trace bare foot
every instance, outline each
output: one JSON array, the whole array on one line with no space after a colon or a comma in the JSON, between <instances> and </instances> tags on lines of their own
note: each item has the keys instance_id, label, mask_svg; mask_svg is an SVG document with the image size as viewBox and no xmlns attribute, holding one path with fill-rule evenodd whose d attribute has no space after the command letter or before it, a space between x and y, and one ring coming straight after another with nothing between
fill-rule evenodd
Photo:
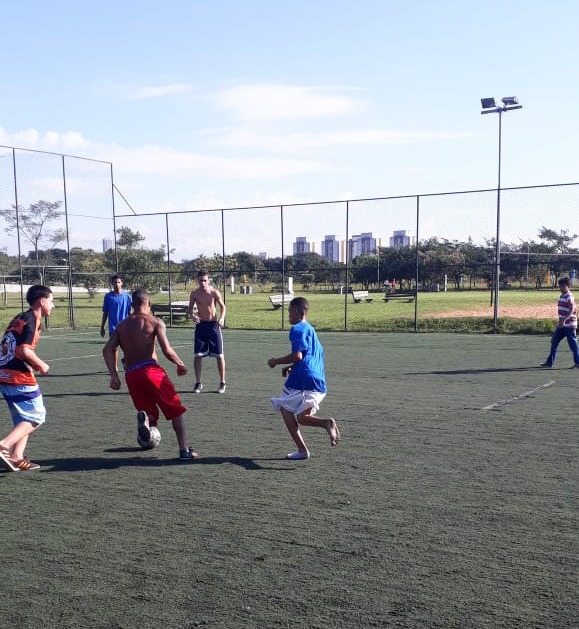
<instances>
[{"instance_id":1,"label":"bare foot","mask_svg":"<svg viewBox=\"0 0 579 629\"><path fill-rule=\"evenodd\" d=\"M336 423L335 419L329 418L328 422L327 431L330 437L331 445L335 447L340 439L340 432Z\"/></svg>"}]
</instances>

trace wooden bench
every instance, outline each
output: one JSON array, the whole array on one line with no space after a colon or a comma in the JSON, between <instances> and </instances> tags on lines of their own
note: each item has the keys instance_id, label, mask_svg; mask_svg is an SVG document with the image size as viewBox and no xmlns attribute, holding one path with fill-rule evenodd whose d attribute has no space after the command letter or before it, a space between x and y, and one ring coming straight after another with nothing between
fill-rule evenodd
<instances>
[{"instance_id":1,"label":"wooden bench","mask_svg":"<svg viewBox=\"0 0 579 629\"><path fill-rule=\"evenodd\" d=\"M387 302L394 299L404 299L408 302L414 302L416 295L416 291L401 291L399 292L387 292L383 300Z\"/></svg>"},{"instance_id":2,"label":"wooden bench","mask_svg":"<svg viewBox=\"0 0 579 629\"><path fill-rule=\"evenodd\" d=\"M369 297L369 294L368 290L352 290L352 296L354 303L368 302L369 303L373 301L373 298Z\"/></svg>"},{"instance_id":3,"label":"wooden bench","mask_svg":"<svg viewBox=\"0 0 579 629\"><path fill-rule=\"evenodd\" d=\"M269 299L274 309L280 309L284 303L287 304L294 298L294 294L284 294L286 295L278 294L269 295Z\"/></svg>"},{"instance_id":4,"label":"wooden bench","mask_svg":"<svg viewBox=\"0 0 579 629\"><path fill-rule=\"evenodd\" d=\"M153 315L163 319L182 320L188 320L188 310L189 302L174 302L170 304L153 304L151 307L151 311Z\"/></svg>"}]
</instances>

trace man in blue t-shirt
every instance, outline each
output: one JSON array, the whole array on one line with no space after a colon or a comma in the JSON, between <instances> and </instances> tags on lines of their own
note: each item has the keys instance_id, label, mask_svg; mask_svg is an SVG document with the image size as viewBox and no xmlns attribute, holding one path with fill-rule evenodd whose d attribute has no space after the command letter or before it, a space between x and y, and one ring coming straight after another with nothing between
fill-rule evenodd
<instances>
[{"instance_id":1,"label":"man in blue t-shirt","mask_svg":"<svg viewBox=\"0 0 579 629\"><path fill-rule=\"evenodd\" d=\"M315 415L327 391L325 379L324 351L314 328L307 321L307 313L309 309L309 302L304 298L298 297L291 300L288 310L291 327L289 334L291 352L285 356L268 359L268 365L272 368L281 364L290 365L282 368L282 376L287 378L282 395L271 400L275 410L280 410L288 430L298 448L296 452L288 454L286 458L293 460L302 460L310 458L310 454L299 429L299 424L323 428L328 432L332 446L336 445L341 436L334 418L322 418Z\"/></svg>"},{"instance_id":2,"label":"man in blue t-shirt","mask_svg":"<svg viewBox=\"0 0 579 629\"><path fill-rule=\"evenodd\" d=\"M104 296L102 311L103 311L100 333L101 337L105 337L105 325L108 320L109 338L113 334L118 324L130 315L131 311L131 297L126 291L122 290L123 282L120 275L116 274L111 277L112 290ZM118 350L116 350L115 357L115 366L118 362Z\"/></svg>"}]
</instances>

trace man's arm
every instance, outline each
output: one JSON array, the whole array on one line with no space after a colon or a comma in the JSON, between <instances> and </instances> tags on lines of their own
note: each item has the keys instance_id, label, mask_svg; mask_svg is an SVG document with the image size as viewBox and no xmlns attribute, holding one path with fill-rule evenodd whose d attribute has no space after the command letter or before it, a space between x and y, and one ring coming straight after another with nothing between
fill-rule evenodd
<instances>
[{"instance_id":1,"label":"man's arm","mask_svg":"<svg viewBox=\"0 0 579 629\"><path fill-rule=\"evenodd\" d=\"M196 292L192 291L190 295L188 310L188 314L189 318L193 320L196 324L200 322L200 318L196 315L194 313L194 308L197 300L196 297Z\"/></svg>"},{"instance_id":2,"label":"man's arm","mask_svg":"<svg viewBox=\"0 0 579 629\"><path fill-rule=\"evenodd\" d=\"M175 351L171 346L167 337L165 323L158 318L156 326L156 337L159 343L161 350L167 359L177 366L177 375L182 376L187 373L187 369L184 363Z\"/></svg>"},{"instance_id":3,"label":"man's arm","mask_svg":"<svg viewBox=\"0 0 579 629\"><path fill-rule=\"evenodd\" d=\"M49 365L38 357L34 350L29 346L20 346L19 353L18 357L27 363L31 367L36 371L42 374L48 373L49 369Z\"/></svg>"},{"instance_id":4,"label":"man's arm","mask_svg":"<svg viewBox=\"0 0 579 629\"><path fill-rule=\"evenodd\" d=\"M120 389L121 384L115 361L115 350L119 347L120 343L118 332L116 329L115 331L103 348L103 356L110 375L110 388L116 390Z\"/></svg>"},{"instance_id":5,"label":"man's arm","mask_svg":"<svg viewBox=\"0 0 579 629\"><path fill-rule=\"evenodd\" d=\"M272 369L277 365L288 364L292 365L302 360L303 356L301 350L296 352L292 352L284 356L276 358L271 358L268 360L268 364Z\"/></svg>"},{"instance_id":6,"label":"man's arm","mask_svg":"<svg viewBox=\"0 0 579 629\"><path fill-rule=\"evenodd\" d=\"M225 321L226 309L225 303L220 292L216 288L215 293L215 302L219 305L220 309L220 316L218 320L218 324L223 327Z\"/></svg>"},{"instance_id":7,"label":"man's arm","mask_svg":"<svg viewBox=\"0 0 579 629\"><path fill-rule=\"evenodd\" d=\"M105 335L105 325L107 321L108 317L108 313L107 312L103 312L101 324L100 333L101 337L104 337Z\"/></svg>"}]
</instances>

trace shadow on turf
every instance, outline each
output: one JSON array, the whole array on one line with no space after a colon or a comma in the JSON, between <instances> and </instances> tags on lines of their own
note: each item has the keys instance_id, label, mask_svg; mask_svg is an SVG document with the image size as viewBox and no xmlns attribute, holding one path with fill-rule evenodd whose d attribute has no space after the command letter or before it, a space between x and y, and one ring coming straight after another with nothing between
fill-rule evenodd
<instances>
[{"instance_id":1,"label":"shadow on turf","mask_svg":"<svg viewBox=\"0 0 579 629\"><path fill-rule=\"evenodd\" d=\"M256 461L280 461L285 459L279 458L256 459L240 457L201 457L195 461L184 462L177 459L139 458L111 458L89 457L72 458L36 460L43 468L48 467L52 469L44 469L45 472L74 472L116 469L126 467L153 467L213 465L230 464L239 466L248 471L269 470L281 470L288 471L292 468L282 467L264 467ZM106 450L104 452L133 453L142 453L142 449L125 447Z\"/></svg>"},{"instance_id":2,"label":"shadow on turf","mask_svg":"<svg viewBox=\"0 0 579 629\"><path fill-rule=\"evenodd\" d=\"M514 372L519 371L535 371L539 369L538 367L530 366L526 367L498 368L465 369L463 370L426 371L418 372L407 372L403 375L461 375L466 374L489 373Z\"/></svg>"}]
</instances>

